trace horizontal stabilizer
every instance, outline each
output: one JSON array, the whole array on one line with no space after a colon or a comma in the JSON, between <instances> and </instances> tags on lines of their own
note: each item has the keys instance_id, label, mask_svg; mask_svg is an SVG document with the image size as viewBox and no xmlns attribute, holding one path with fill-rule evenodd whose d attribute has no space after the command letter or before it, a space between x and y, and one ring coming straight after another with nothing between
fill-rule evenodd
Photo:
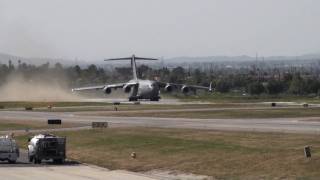
<instances>
[{"instance_id":1,"label":"horizontal stabilizer","mask_svg":"<svg viewBox=\"0 0 320 180\"><path fill-rule=\"evenodd\" d=\"M135 57L136 60L157 60L159 59L151 58L147 58L139 57Z\"/></svg>"},{"instance_id":2,"label":"horizontal stabilizer","mask_svg":"<svg viewBox=\"0 0 320 180\"><path fill-rule=\"evenodd\" d=\"M118 58L106 59L103 61L109 61L124 60L130 60L133 58L131 57L126 57L124 58ZM134 57L135 60L157 60L159 59L151 58L138 57Z\"/></svg>"},{"instance_id":3,"label":"horizontal stabilizer","mask_svg":"<svg viewBox=\"0 0 320 180\"><path fill-rule=\"evenodd\" d=\"M118 58L106 59L103 61L109 61L122 60L131 60L132 58L133 57L128 57L126 58Z\"/></svg>"}]
</instances>

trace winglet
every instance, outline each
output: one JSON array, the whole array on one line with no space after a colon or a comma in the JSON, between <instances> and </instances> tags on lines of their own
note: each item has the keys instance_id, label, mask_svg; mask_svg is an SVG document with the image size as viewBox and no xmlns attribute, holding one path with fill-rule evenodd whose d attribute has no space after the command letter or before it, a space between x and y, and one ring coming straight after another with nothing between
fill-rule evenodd
<instances>
[{"instance_id":1,"label":"winglet","mask_svg":"<svg viewBox=\"0 0 320 180\"><path fill-rule=\"evenodd\" d=\"M213 92L212 83L211 81L209 87L209 92Z\"/></svg>"}]
</instances>

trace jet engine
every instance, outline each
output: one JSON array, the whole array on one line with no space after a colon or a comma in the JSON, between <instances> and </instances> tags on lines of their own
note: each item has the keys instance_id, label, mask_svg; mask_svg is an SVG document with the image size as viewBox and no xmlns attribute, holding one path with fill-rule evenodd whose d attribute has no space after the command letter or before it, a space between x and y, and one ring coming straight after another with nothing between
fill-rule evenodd
<instances>
[{"instance_id":1,"label":"jet engine","mask_svg":"<svg viewBox=\"0 0 320 180\"><path fill-rule=\"evenodd\" d=\"M164 89L165 89L166 92L172 92L173 88L172 85L168 84L167 84Z\"/></svg>"},{"instance_id":2,"label":"jet engine","mask_svg":"<svg viewBox=\"0 0 320 180\"><path fill-rule=\"evenodd\" d=\"M112 91L112 89L110 87L106 87L105 89L104 87L104 91L106 94L110 94Z\"/></svg>"},{"instance_id":3,"label":"jet engine","mask_svg":"<svg viewBox=\"0 0 320 180\"><path fill-rule=\"evenodd\" d=\"M127 85L126 84L123 88L123 90L125 93L129 93L131 91L131 87Z\"/></svg>"},{"instance_id":4,"label":"jet engine","mask_svg":"<svg viewBox=\"0 0 320 180\"><path fill-rule=\"evenodd\" d=\"M181 92L185 94L189 92L190 90L191 89L187 86L185 85L181 88Z\"/></svg>"}]
</instances>

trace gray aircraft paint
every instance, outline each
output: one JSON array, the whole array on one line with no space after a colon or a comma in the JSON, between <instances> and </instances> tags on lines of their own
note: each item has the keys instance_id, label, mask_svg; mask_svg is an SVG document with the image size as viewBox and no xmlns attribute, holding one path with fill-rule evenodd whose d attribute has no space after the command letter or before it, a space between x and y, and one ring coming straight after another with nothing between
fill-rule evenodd
<instances>
[{"instance_id":1,"label":"gray aircraft paint","mask_svg":"<svg viewBox=\"0 0 320 180\"><path fill-rule=\"evenodd\" d=\"M108 84L100 86L87 87L71 89L74 91L90 90L95 89L101 89L107 94L111 93L112 89L121 88L125 91L123 92L129 93L129 101L135 101L139 99L145 99L153 101L157 101L161 98L160 95L160 90L161 88L168 89L167 86L173 87L176 89L180 88L183 93L184 91L185 93L184 88L193 89L202 89L210 91L212 91L212 88L210 83L210 87L198 86L191 85L191 86L183 84L167 83L160 82L158 81L148 80L144 80L138 79L137 74L136 60L156 60L158 59L149 58L135 57L137 56L133 55L130 57L110 59L106 59L105 61L126 60L130 60L131 64L133 79L125 83L112 84Z\"/></svg>"}]
</instances>

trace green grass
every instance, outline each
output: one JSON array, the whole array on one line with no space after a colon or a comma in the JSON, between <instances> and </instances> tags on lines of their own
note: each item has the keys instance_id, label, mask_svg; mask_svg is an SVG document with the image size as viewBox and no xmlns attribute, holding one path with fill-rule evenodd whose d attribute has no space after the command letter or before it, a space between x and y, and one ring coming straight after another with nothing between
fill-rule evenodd
<instances>
[{"instance_id":1,"label":"green grass","mask_svg":"<svg viewBox=\"0 0 320 180\"><path fill-rule=\"evenodd\" d=\"M114 105L110 103L88 102L0 102L0 109L6 109L18 108L33 107L33 111L67 112L86 111L114 111ZM237 104L226 103L204 104L190 104L142 104L138 105L132 104L121 104L116 106L119 110L124 111L146 110L169 109L178 109L199 108L215 108L238 107L248 107L254 104ZM262 107L267 105L261 104L255 104L253 105ZM51 109L47 108L50 104L53 108Z\"/></svg>"},{"instance_id":2,"label":"green grass","mask_svg":"<svg viewBox=\"0 0 320 180\"><path fill-rule=\"evenodd\" d=\"M320 140L319 135L287 134L277 133L226 132L201 130L164 129L152 128L112 128L104 130L88 130L68 132L59 132L58 135L67 136L68 157L74 159L84 162L94 164L112 169L125 169L133 171L146 171L155 169L172 170L212 176L219 179L320 179ZM313 156L311 160L305 160L302 148L306 145L312 145L312 150ZM21 146L25 146L27 137L21 136L17 138ZM131 152L137 152L137 159L130 158Z\"/></svg>"},{"instance_id":3,"label":"green grass","mask_svg":"<svg viewBox=\"0 0 320 180\"><path fill-rule=\"evenodd\" d=\"M316 96L300 96L284 94L276 95L269 95L265 94L259 95L250 95L248 94L244 96L242 93L220 93L214 92L216 93L200 93L197 95L187 95L179 94L178 94L170 96L184 101L190 102L188 101L204 101L208 102L227 103L238 103L259 102L275 102L279 101L286 102L296 102L301 103L305 102L310 103L320 103L320 98Z\"/></svg>"},{"instance_id":4,"label":"green grass","mask_svg":"<svg viewBox=\"0 0 320 180\"><path fill-rule=\"evenodd\" d=\"M44 108L38 109L34 109L34 111L40 111L61 112L70 112L89 111L115 111L114 109L116 106L119 111L132 111L157 110L178 109L191 109L212 108L231 108L248 107L252 106L259 107L265 107L270 105L268 104L234 104L226 103L222 104L220 103L218 104L142 104L138 105L130 104L123 104L115 106L114 105L96 106L88 106L66 107L59 107L51 109Z\"/></svg>"},{"instance_id":5,"label":"green grass","mask_svg":"<svg viewBox=\"0 0 320 180\"><path fill-rule=\"evenodd\" d=\"M41 102L17 101L2 101L4 102L0 102L0 107L5 108L19 108L32 107L36 108L43 107L47 107L50 105L54 107L58 107L75 106L95 106L110 105L110 103L90 102Z\"/></svg>"}]
</instances>

